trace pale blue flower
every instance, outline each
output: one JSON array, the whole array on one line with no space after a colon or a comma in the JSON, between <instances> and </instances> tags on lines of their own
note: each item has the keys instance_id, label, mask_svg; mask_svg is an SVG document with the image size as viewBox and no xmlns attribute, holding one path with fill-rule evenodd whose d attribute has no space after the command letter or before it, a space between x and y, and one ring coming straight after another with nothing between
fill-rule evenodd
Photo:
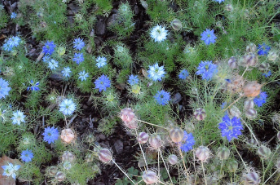
<instances>
[{"instance_id":1,"label":"pale blue flower","mask_svg":"<svg viewBox=\"0 0 280 185\"><path fill-rule=\"evenodd\" d=\"M156 26L152 29L150 34L152 38L153 38L155 42L160 42L164 41L167 37L167 35L168 31L165 29L166 28L158 25Z\"/></svg>"},{"instance_id":2,"label":"pale blue flower","mask_svg":"<svg viewBox=\"0 0 280 185\"><path fill-rule=\"evenodd\" d=\"M79 77L78 77L81 81L85 81L89 76L89 74L84 71L80 71L82 72L79 72Z\"/></svg>"},{"instance_id":3,"label":"pale blue flower","mask_svg":"<svg viewBox=\"0 0 280 185\"><path fill-rule=\"evenodd\" d=\"M70 77L71 71L70 67L64 67L62 71L61 70L63 77L67 78Z\"/></svg>"},{"instance_id":4,"label":"pale blue flower","mask_svg":"<svg viewBox=\"0 0 280 185\"><path fill-rule=\"evenodd\" d=\"M14 179L16 178L16 172L20 169L20 165L13 165L12 163L8 163L8 165L6 165L2 166L3 170L3 174L1 175L11 177Z\"/></svg>"},{"instance_id":5,"label":"pale blue flower","mask_svg":"<svg viewBox=\"0 0 280 185\"><path fill-rule=\"evenodd\" d=\"M65 99L60 103L59 107L60 107L59 111L60 111L65 115L70 115L74 113L72 112L74 112L76 108L76 104L74 103L72 99Z\"/></svg>"},{"instance_id":6,"label":"pale blue flower","mask_svg":"<svg viewBox=\"0 0 280 185\"><path fill-rule=\"evenodd\" d=\"M20 123L24 123L25 121L25 117L26 117L22 111L18 110L14 112L13 113L13 117L10 119L12 119L12 123L15 124L21 125L20 124Z\"/></svg>"},{"instance_id":7,"label":"pale blue flower","mask_svg":"<svg viewBox=\"0 0 280 185\"><path fill-rule=\"evenodd\" d=\"M212 43L213 43L217 42L214 40L217 38L214 33L214 30L212 30L206 29L201 35L201 40L202 40L204 41L206 45L208 45Z\"/></svg>"},{"instance_id":8,"label":"pale blue flower","mask_svg":"<svg viewBox=\"0 0 280 185\"><path fill-rule=\"evenodd\" d=\"M107 63L106 64L107 59L104 57L102 57L98 56L96 60L97 63L96 64L98 68L100 68L106 65Z\"/></svg>"},{"instance_id":9,"label":"pale blue flower","mask_svg":"<svg viewBox=\"0 0 280 185\"><path fill-rule=\"evenodd\" d=\"M164 66L159 67L158 64L159 63L154 64L153 66L149 66L148 75L148 77L152 79L154 81L161 81L161 80L164 76L165 75Z\"/></svg>"},{"instance_id":10,"label":"pale blue flower","mask_svg":"<svg viewBox=\"0 0 280 185\"><path fill-rule=\"evenodd\" d=\"M82 41L84 40L80 38L76 38L73 42L74 46L73 45L74 49L79 50L81 50L85 45L86 44Z\"/></svg>"},{"instance_id":11,"label":"pale blue flower","mask_svg":"<svg viewBox=\"0 0 280 185\"><path fill-rule=\"evenodd\" d=\"M22 161L25 162L31 162L33 157L34 157L33 154L34 153L30 150L24 150L23 152L22 150L21 157Z\"/></svg>"},{"instance_id":12,"label":"pale blue flower","mask_svg":"<svg viewBox=\"0 0 280 185\"><path fill-rule=\"evenodd\" d=\"M0 79L0 99L5 98L7 95L8 97L9 91L12 89L9 87L9 83L5 80L1 78Z\"/></svg>"},{"instance_id":13,"label":"pale blue flower","mask_svg":"<svg viewBox=\"0 0 280 185\"><path fill-rule=\"evenodd\" d=\"M52 69L50 70L55 70L58 66L58 62L53 59L51 59L48 63L48 68Z\"/></svg>"},{"instance_id":14,"label":"pale blue flower","mask_svg":"<svg viewBox=\"0 0 280 185\"><path fill-rule=\"evenodd\" d=\"M10 17L12 18L10 19L15 19L17 17L17 13L13 12L12 12Z\"/></svg>"}]
</instances>

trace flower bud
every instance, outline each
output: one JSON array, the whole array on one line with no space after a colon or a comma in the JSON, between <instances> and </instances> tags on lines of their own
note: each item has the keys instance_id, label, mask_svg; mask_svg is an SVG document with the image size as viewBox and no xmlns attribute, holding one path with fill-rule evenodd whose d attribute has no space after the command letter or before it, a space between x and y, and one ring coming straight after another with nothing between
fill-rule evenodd
<instances>
[{"instance_id":1,"label":"flower bud","mask_svg":"<svg viewBox=\"0 0 280 185\"><path fill-rule=\"evenodd\" d=\"M62 162L69 161L70 163L74 162L76 157L75 156L74 154L68 151L65 151L62 156Z\"/></svg>"},{"instance_id":2,"label":"flower bud","mask_svg":"<svg viewBox=\"0 0 280 185\"><path fill-rule=\"evenodd\" d=\"M149 135L148 134L144 132L140 132L137 137L137 141L141 144L143 144L147 143L148 139L149 139Z\"/></svg>"},{"instance_id":3,"label":"flower bud","mask_svg":"<svg viewBox=\"0 0 280 185\"><path fill-rule=\"evenodd\" d=\"M122 109L120 115L120 117L124 123L125 126L131 129L135 129L138 128L138 125L136 116L131 108L124 108L126 109Z\"/></svg>"},{"instance_id":4,"label":"flower bud","mask_svg":"<svg viewBox=\"0 0 280 185\"><path fill-rule=\"evenodd\" d=\"M255 172L250 172L245 174L243 174L242 181L244 184L245 185L259 185L261 181L259 175Z\"/></svg>"},{"instance_id":5,"label":"flower bud","mask_svg":"<svg viewBox=\"0 0 280 185\"><path fill-rule=\"evenodd\" d=\"M173 128L169 131L169 135L172 141L175 143L181 142L184 136L184 132L181 128L177 127L178 128Z\"/></svg>"},{"instance_id":6,"label":"flower bud","mask_svg":"<svg viewBox=\"0 0 280 185\"><path fill-rule=\"evenodd\" d=\"M255 44L254 43L250 43L250 44L246 46L246 52L251 53L252 53L256 52L257 48Z\"/></svg>"},{"instance_id":7,"label":"flower bud","mask_svg":"<svg viewBox=\"0 0 280 185\"><path fill-rule=\"evenodd\" d=\"M236 66L238 66L236 57L232 56L228 61L228 64L231 69L234 69L238 67Z\"/></svg>"},{"instance_id":8,"label":"flower bud","mask_svg":"<svg viewBox=\"0 0 280 185\"><path fill-rule=\"evenodd\" d=\"M260 84L255 81L251 81L253 82L248 82L244 87L243 89L245 96L250 98L251 96L252 98L257 96L259 95L261 91L261 87L262 87Z\"/></svg>"},{"instance_id":9,"label":"flower bud","mask_svg":"<svg viewBox=\"0 0 280 185\"><path fill-rule=\"evenodd\" d=\"M92 153L88 153L87 155L86 153L85 160L88 164L89 163L93 161L94 159L94 155Z\"/></svg>"},{"instance_id":10,"label":"flower bud","mask_svg":"<svg viewBox=\"0 0 280 185\"><path fill-rule=\"evenodd\" d=\"M160 135L156 134L154 134L150 136L149 139L149 143L152 148L156 150L160 148L161 147L163 143L161 139Z\"/></svg>"},{"instance_id":11,"label":"flower bud","mask_svg":"<svg viewBox=\"0 0 280 185\"><path fill-rule=\"evenodd\" d=\"M261 158L267 160L270 156L271 154L271 150L267 147L263 145L259 147L257 151L257 153L260 157Z\"/></svg>"},{"instance_id":12,"label":"flower bud","mask_svg":"<svg viewBox=\"0 0 280 185\"><path fill-rule=\"evenodd\" d=\"M142 176L143 180L146 184L152 184L157 183L159 179L158 178L157 174L154 172L150 170L146 170L146 172L145 170Z\"/></svg>"},{"instance_id":13,"label":"flower bud","mask_svg":"<svg viewBox=\"0 0 280 185\"><path fill-rule=\"evenodd\" d=\"M63 129L61 133L61 137L60 135L62 141L68 144L72 143L75 138L75 135L73 130L69 128L67 129Z\"/></svg>"},{"instance_id":14,"label":"flower bud","mask_svg":"<svg viewBox=\"0 0 280 185\"><path fill-rule=\"evenodd\" d=\"M254 109L249 109L245 111L245 115L248 119L252 120L256 118L257 116L257 111Z\"/></svg>"},{"instance_id":15,"label":"flower bud","mask_svg":"<svg viewBox=\"0 0 280 185\"><path fill-rule=\"evenodd\" d=\"M63 55L65 54L66 48L61 46L57 48L57 51L58 55L62 56Z\"/></svg>"},{"instance_id":16,"label":"flower bud","mask_svg":"<svg viewBox=\"0 0 280 185\"><path fill-rule=\"evenodd\" d=\"M211 153L209 149L207 149L209 148L204 146L200 146L196 149L195 153L196 157L202 162L206 162L206 160L210 158Z\"/></svg>"},{"instance_id":17,"label":"flower bud","mask_svg":"<svg viewBox=\"0 0 280 185\"><path fill-rule=\"evenodd\" d=\"M52 177L53 177L57 174L58 170L58 167L56 166L52 166L48 167L46 171L47 173L46 172L47 176Z\"/></svg>"},{"instance_id":18,"label":"flower bud","mask_svg":"<svg viewBox=\"0 0 280 185\"><path fill-rule=\"evenodd\" d=\"M217 156L221 159L219 160L224 160L228 159L230 154L230 150L226 147L219 147L217 151Z\"/></svg>"},{"instance_id":19,"label":"flower bud","mask_svg":"<svg viewBox=\"0 0 280 185\"><path fill-rule=\"evenodd\" d=\"M178 163L178 157L176 155L172 154L170 156L169 154L167 161L172 165L174 165Z\"/></svg>"},{"instance_id":20,"label":"flower bud","mask_svg":"<svg viewBox=\"0 0 280 185\"><path fill-rule=\"evenodd\" d=\"M254 109L254 104L255 106L253 99L247 99L244 103L244 109L245 111L250 109Z\"/></svg>"},{"instance_id":21,"label":"flower bud","mask_svg":"<svg viewBox=\"0 0 280 185\"><path fill-rule=\"evenodd\" d=\"M259 70L262 71L269 71L269 67L270 67L269 63L261 63L259 67Z\"/></svg>"},{"instance_id":22,"label":"flower bud","mask_svg":"<svg viewBox=\"0 0 280 185\"><path fill-rule=\"evenodd\" d=\"M227 164L227 168L229 172L236 172L238 168L238 162L235 160L230 160Z\"/></svg>"},{"instance_id":23,"label":"flower bud","mask_svg":"<svg viewBox=\"0 0 280 185\"><path fill-rule=\"evenodd\" d=\"M204 120L206 117L206 113L204 109L202 108L197 108L194 112L194 117L199 121Z\"/></svg>"},{"instance_id":24,"label":"flower bud","mask_svg":"<svg viewBox=\"0 0 280 185\"><path fill-rule=\"evenodd\" d=\"M182 30L182 22L180 20L176 19L174 19L171 23L171 27L176 31L180 30L181 28Z\"/></svg>"},{"instance_id":25,"label":"flower bud","mask_svg":"<svg viewBox=\"0 0 280 185\"><path fill-rule=\"evenodd\" d=\"M257 62L258 64L258 59L257 55L253 53L248 53L250 54L246 54L245 57L244 55L241 61L241 63L243 66L250 67L250 66L252 67L256 66Z\"/></svg>"},{"instance_id":26,"label":"flower bud","mask_svg":"<svg viewBox=\"0 0 280 185\"><path fill-rule=\"evenodd\" d=\"M62 172L61 171L57 172L57 173L55 177L55 179L59 182L61 182L65 180L66 179L66 175Z\"/></svg>"},{"instance_id":27,"label":"flower bud","mask_svg":"<svg viewBox=\"0 0 280 185\"><path fill-rule=\"evenodd\" d=\"M278 55L276 51L269 51L268 56L267 57L269 61L275 61L278 57Z\"/></svg>"},{"instance_id":28,"label":"flower bud","mask_svg":"<svg viewBox=\"0 0 280 185\"><path fill-rule=\"evenodd\" d=\"M132 86L131 89L132 93L136 94L136 95L140 94L141 87L138 85L136 84Z\"/></svg>"},{"instance_id":29,"label":"flower bud","mask_svg":"<svg viewBox=\"0 0 280 185\"><path fill-rule=\"evenodd\" d=\"M195 129L195 127L193 123L189 121L188 121L186 122L185 123L185 129L188 133L192 133Z\"/></svg>"},{"instance_id":30,"label":"flower bud","mask_svg":"<svg viewBox=\"0 0 280 185\"><path fill-rule=\"evenodd\" d=\"M111 150L109 150L105 148L101 148L100 150L99 148L98 154L99 160L104 163L109 163L112 159L112 155L110 151Z\"/></svg>"},{"instance_id":31,"label":"flower bud","mask_svg":"<svg viewBox=\"0 0 280 185\"><path fill-rule=\"evenodd\" d=\"M240 110L235 106L232 106L228 111L228 112L231 117L235 117L240 118L241 114Z\"/></svg>"},{"instance_id":32,"label":"flower bud","mask_svg":"<svg viewBox=\"0 0 280 185\"><path fill-rule=\"evenodd\" d=\"M91 143L93 143L95 140L95 138L93 134L88 134L86 138L86 142Z\"/></svg>"}]
</instances>

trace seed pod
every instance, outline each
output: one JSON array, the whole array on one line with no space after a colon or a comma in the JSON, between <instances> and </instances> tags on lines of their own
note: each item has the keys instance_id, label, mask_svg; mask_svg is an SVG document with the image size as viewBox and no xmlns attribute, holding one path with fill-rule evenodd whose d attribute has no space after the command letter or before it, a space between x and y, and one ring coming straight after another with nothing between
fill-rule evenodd
<instances>
[{"instance_id":1,"label":"seed pod","mask_svg":"<svg viewBox=\"0 0 280 185\"><path fill-rule=\"evenodd\" d=\"M168 159L168 162L172 165L174 165L178 163L178 157L176 155L172 154L170 156L169 154L167 161Z\"/></svg>"},{"instance_id":2,"label":"seed pod","mask_svg":"<svg viewBox=\"0 0 280 185\"><path fill-rule=\"evenodd\" d=\"M68 151L65 151L62 156L62 162L70 161L69 162L71 163L75 161L75 157L76 158L74 154Z\"/></svg>"},{"instance_id":3,"label":"seed pod","mask_svg":"<svg viewBox=\"0 0 280 185\"><path fill-rule=\"evenodd\" d=\"M144 132L140 132L138 136L137 135L137 140L140 144L144 144L147 143L148 139L149 139L149 135L148 134Z\"/></svg>"},{"instance_id":4,"label":"seed pod","mask_svg":"<svg viewBox=\"0 0 280 185\"><path fill-rule=\"evenodd\" d=\"M276 51L269 51L268 56L267 57L269 61L275 61L278 57L278 55Z\"/></svg>"},{"instance_id":5,"label":"seed pod","mask_svg":"<svg viewBox=\"0 0 280 185\"><path fill-rule=\"evenodd\" d=\"M65 54L66 50L66 48L61 46L57 48L57 52L59 56L60 55L61 56Z\"/></svg>"},{"instance_id":6,"label":"seed pod","mask_svg":"<svg viewBox=\"0 0 280 185\"><path fill-rule=\"evenodd\" d=\"M63 168L67 170L71 169L72 165L69 161L67 161L63 163Z\"/></svg>"},{"instance_id":7,"label":"seed pod","mask_svg":"<svg viewBox=\"0 0 280 185\"><path fill-rule=\"evenodd\" d=\"M246 46L246 52L249 53L255 53L257 49L256 45L254 43L250 43L250 44Z\"/></svg>"},{"instance_id":8,"label":"seed pod","mask_svg":"<svg viewBox=\"0 0 280 185\"><path fill-rule=\"evenodd\" d=\"M230 12L233 11L233 7L232 4L226 4L225 6L225 10Z\"/></svg>"},{"instance_id":9,"label":"seed pod","mask_svg":"<svg viewBox=\"0 0 280 185\"><path fill-rule=\"evenodd\" d=\"M142 176L143 180L146 184L152 184L157 183L159 179L158 178L157 174L154 172L150 170L147 170L146 172L145 170Z\"/></svg>"},{"instance_id":10,"label":"seed pod","mask_svg":"<svg viewBox=\"0 0 280 185\"><path fill-rule=\"evenodd\" d=\"M236 172L236 171L238 168L238 162L235 160L230 160L227 164L227 168L229 171L230 172Z\"/></svg>"},{"instance_id":11,"label":"seed pod","mask_svg":"<svg viewBox=\"0 0 280 185\"><path fill-rule=\"evenodd\" d=\"M252 138L248 140L248 145L254 148L256 148L258 145L257 139L256 141L254 138Z\"/></svg>"},{"instance_id":12,"label":"seed pod","mask_svg":"<svg viewBox=\"0 0 280 185\"><path fill-rule=\"evenodd\" d=\"M248 119L252 120L256 118L257 116L257 111L254 109L249 109L245 111L245 115Z\"/></svg>"},{"instance_id":13,"label":"seed pod","mask_svg":"<svg viewBox=\"0 0 280 185\"><path fill-rule=\"evenodd\" d=\"M258 59L257 55L253 53L248 53L250 54L246 54L245 57L244 55L241 61L241 64L244 66L248 67L252 67L256 66L257 62L258 64Z\"/></svg>"},{"instance_id":14,"label":"seed pod","mask_svg":"<svg viewBox=\"0 0 280 185\"><path fill-rule=\"evenodd\" d=\"M56 175L55 178L58 182L61 182L65 180L66 178L65 174L63 172L59 171L59 173L58 171Z\"/></svg>"},{"instance_id":15,"label":"seed pod","mask_svg":"<svg viewBox=\"0 0 280 185\"><path fill-rule=\"evenodd\" d=\"M184 132L181 128L177 127L178 128L173 128L169 131L169 135L172 141L176 143L181 142L184 136Z\"/></svg>"},{"instance_id":16,"label":"seed pod","mask_svg":"<svg viewBox=\"0 0 280 185\"><path fill-rule=\"evenodd\" d=\"M187 132L188 133L192 133L195 129L195 127L193 123L189 121L185 122L185 129Z\"/></svg>"},{"instance_id":17,"label":"seed pod","mask_svg":"<svg viewBox=\"0 0 280 185\"><path fill-rule=\"evenodd\" d=\"M156 134L154 134L150 136L149 139L149 143L152 148L156 150L160 148L161 147L163 143L161 139L160 135Z\"/></svg>"},{"instance_id":18,"label":"seed pod","mask_svg":"<svg viewBox=\"0 0 280 185\"><path fill-rule=\"evenodd\" d=\"M228 61L228 64L231 69L234 69L238 67L236 66L238 66L236 57L232 56Z\"/></svg>"},{"instance_id":19,"label":"seed pod","mask_svg":"<svg viewBox=\"0 0 280 185\"><path fill-rule=\"evenodd\" d=\"M49 166L51 167L47 168L47 173L46 173L49 177L53 177L57 174L58 170L58 167L56 166Z\"/></svg>"},{"instance_id":20,"label":"seed pod","mask_svg":"<svg viewBox=\"0 0 280 185\"><path fill-rule=\"evenodd\" d=\"M229 83L227 83L227 91L230 91L228 92L235 94L233 93L237 93L240 92L243 88L245 82L244 81L243 77L239 75L235 75L237 76L234 76L231 78Z\"/></svg>"},{"instance_id":21,"label":"seed pod","mask_svg":"<svg viewBox=\"0 0 280 185\"><path fill-rule=\"evenodd\" d=\"M207 149L209 148L204 146L200 146L196 149L195 153L196 157L202 162L206 162L206 160L210 158L211 153L209 149Z\"/></svg>"},{"instance_id":22,"label":"seed pod","mask_svg":"<svg viewBox=\"0 0 280 185\"><path fill-rule=\"evenodd\" d=\"M230 154L230 150L226 147L219 147L217 151L217 156L221 159L219 160L224 160L228 159L228 158Z\"/></svg>"},{"instance_id":23,"label":"seed pod","mask_svg":"<svg viewBox=\"0 0 280 185\"><path fill-rule=\"evenodd\" d=\"M232 106L228 111L228 112L231 117L235 117L240 118L241 114L240 110L235 106Z\"/></svg>"},{"instance_id":24,"label":"seed pod","mask_svg":"<svg viewBox=\"0 0 280 185\"><path fill-rule=\"evenodd\" d=\"M242 183L243 181L244 185L259 185L261 181L259 175L255 172L252 172L248 173L245 174L244 172L242 179Z\"/></svg>"},{"instance_id":25,"label":"seed pod","mask_svg":"<svg viewBox=\"0 0 280 185\"><path fill-rule=\"evenodd\" d=\"M171 27L175 30L177 31L181 29L182 29L182 22L180 20L176 19L174 19L171 23Z\"/></svg>"},{"instance_id":26,"label":"seed pod","mask_svg":"<svg viewBox=\"0 0 280 185\"><path fill-rule=\"evenodd\" d=\"M86 142L91 143L93 143L95 140L95 138L93 134L88 134L86 138Z\"/></svg>"},{"instance_id":27,"label":"seed pod","mask_svg":"<svg viewBox=\"0 0 280 185\"><path fill-rule=\"evenodd\" d=\"M247 99L244 103L244 109L245 111L250 109L254 109L254 104L255 106L253 99Z\"/></svg>"},{"instance_id":28,"label":"seed pod","mask_svg":"<svg viewBox=\"0 0 280 185\"><path fill-rule=\"evenodd\" d=\"M101 148L100 150L99 148L98 154L99 160L104 163L109 163L112 159L112 155L110 151L111 150L109 150L105 148Z\"/></svg>"},{"instance_id":29,"label":"seed pod","mask_svg":"<svg viewBox=\"0 0 280 185\"><path fill-rule=\"evenodd\" d=\"M270 157L271 153L271 150L267 147L263 145L258 148L257 153L260 157L261 158L265 160L266 160Z\"/></svg>"},{"instance_id":30,"label":"seed pod","mask_svg":"<svg viewBox=\"0 0 280 185\"><path fill-rule=\"evenodd\" d=\"M204 120L206 117L206 113L204 109L202 108L197 108L194 112L194 117L199 121Z\"/></svg>"},{"instance_id":31,"label":"seed pod","mask_svg":"<svg viewBox=\"0 0 280 185\"><path fill-rule=\"evenodd\" d=\"M89 163L93 161L94 159L94 155L92 153L88 153L87 155L86 153L85 160L88 164Z\"/></svg>"},{"instance_id":32,"label":"seed pod","mask_svg":"<svg viewBox=\"0 0 280 185\"><path fill-rule=\"evenodd\" d=\"M72 143L75 138L75 135L73 130L69 128L67 129L63 129L61 133L61 137L60 135L62 141L68 144Z\"/></svg>"},{"instance_id":33,"label":"seed pod","mask_svg":"<svg viewBox=\"0 0 280 185\"><path fill-rule=\"evenodd\" d=\"M126 109L122 109L120 115L120 117L124 123L125 126L131 129L135 129L139 127L138 126L137 119L135 114L131 108L124 108Z\"/></svg>"},{"instance_id":34,"label":"seed pod","mask_svg":"<svg viewBox=\"0 0 280 185\"><path fill-rule=\"evenodd\" d=\"M253 82L248 82L244 87L243 89L245 96L249 98L252 97L252 98L257 96L259 95L261 91L261 87L262 87L260 84L255 81L251 81Z\"/></svg>"},{"instance_id":35,"label":"seed pod","mask_svg":"<svg viewBox=\"0 0 280 185\"><path fill-rule=\"evenodd\" d=\"M259 67L259 70L262 71L268 71L270 66L269 63L261 63Z\"/></svg>"}]
</instances>

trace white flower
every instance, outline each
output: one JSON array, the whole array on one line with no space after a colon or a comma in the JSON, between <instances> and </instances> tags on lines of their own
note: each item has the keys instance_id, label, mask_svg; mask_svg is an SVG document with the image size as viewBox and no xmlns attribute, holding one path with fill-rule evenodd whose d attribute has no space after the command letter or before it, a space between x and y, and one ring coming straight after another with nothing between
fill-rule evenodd
<instances>
[{"instance_id":1,"label":"white flower","mask_svg":"<svg viewBox=\"0 0 280 185\"><path fill-rule=\"evenodd\" d=\"M62 73L63 77L68 78L66 77L70 77L71 70L70 67L65 67L62 71Z\"/></svg>"},{"instance_id":2,"label":"white flower","mask_svg":"<svg viewBox=\"0 0 280 185\"><path fill-rule=\"evenodd\" d=\"M86 71L81 71L79 74L79 78L81 81L85 81L88 76L89 76L88 73L84 72Z\"/></svg>"},{"instance_id":3,"label":"white flower","mask_svg":"<svg viewBox=\"0 0 280 185\"><path fill-rule=\"evenodd\" d=\"M58 66L58 62L53 59L51 59L48 63L48 67L52 70L56 69Z\"/></svg>"},{"instance_id":4,"label":"white flower","mask_svg":"<svg viewBox=\"0 0 280 185\"><path fill-rule=\"evenodd\" d=\"M25 119L25 115L19 110L15 111L17 112L13 112L13 117L10 119L12 119L12 123L15 124L16 124L20 125L21 121L23 124L25 122L24 117Z\"/></svg>"},{"instance_id":5,"label":"white flower","mask_svg":"<svg viewBox=\"0 0 280 185\"><path fill-rule=\"evenodd\" d=\"M3 174L1 175L5 176L9 176L7 177L11 176L14 180L16 178L16 174L15 174L18 170L20 167L20 165L13 165L12 163L8 163L8 165L6 165L2 166L3 170Z\"/></svg>"},{"instance_id":6,"label":"white flower","mask_svg":"<svg viewBox=\"0 0 280 185\"><path fill-rule=\"evenodd\" d=\"M155 41L156 42L160 42L165 40L167 36L167 32L169 32L165 29L166 28L158 25L154 27L151 31L151 36Z\"/></svg>"},{"instance_id":7,"label":"white flower","mask_svg":"<svg viewBox=\"0 0 280 185\"><path fill-rule=\"evenodd\" d=\"M159 67L157 62L155 65L151 66L149 66L148 75L148 77L152 79L154 81L160 81L161 79L162 77L163 79L165 72L164 70L164 66Z\"/></svg>"},{"instance_id":8,"label":"white flower","mask_svg":"<svg viewBox=\"0 0 280 185\"><path fill-rule=\"evenodd\" d=\"M76 107L75 103L71 100L73 99L65 99L60 103L59 107L60 107L59 111L60 111L65 115L70 115L75 111Z\"/></svg>"},{"instance_id":9,"label":"white flower","mask_svg":"<svg viewBox=\"0 0 280 185\"><path fill-rule=\"evenodd\" d=\"M102 57L98 56L96 60L97 64L96 64L98 68L100 68L106 65L106 62L108 60L104 57Z\"/></svg>"}]
</instances>

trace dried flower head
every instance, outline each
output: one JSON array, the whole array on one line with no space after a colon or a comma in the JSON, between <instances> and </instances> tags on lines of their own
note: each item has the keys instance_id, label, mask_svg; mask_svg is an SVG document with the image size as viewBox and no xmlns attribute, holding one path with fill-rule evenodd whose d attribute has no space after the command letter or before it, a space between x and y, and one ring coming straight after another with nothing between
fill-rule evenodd
<instances>
[{"instance_id":1,"label":"dried flower head","mask_svg":"<svg viewBox=\"0 0 280 185\"><path fill-rule=\"evenodd\" d=\"M73 142L75 138L75 134L73 130L69 128L67 129L63 129L60 136L61 140L66 143L69 144Z\"/></svg>"},{"instance_id":2,"label":"dried flower head","mask_svg":"<svg viewBox=\"0 0 280 185\"><path fill-rule=\"evenodd\" d=\"M122 120L125 126L131 129L135 129L138 128L138 124L136 115L135 114L131 108L125 108L121 110L120 117Z\"/></svg>"},{"instance_id":3,"label":"dried flower head","mask_svg":"<svg viewBox=\"0 0 280 185\"><path fill-rule=\"evenodd\" d=\"M243 89L244 93L245 96L249 98L258 96L259 95L261 91L261 87L262 87L260 84L255 81L251 81L253 82L248 82L244 87Z\"/></svg>"}]
</instances>

